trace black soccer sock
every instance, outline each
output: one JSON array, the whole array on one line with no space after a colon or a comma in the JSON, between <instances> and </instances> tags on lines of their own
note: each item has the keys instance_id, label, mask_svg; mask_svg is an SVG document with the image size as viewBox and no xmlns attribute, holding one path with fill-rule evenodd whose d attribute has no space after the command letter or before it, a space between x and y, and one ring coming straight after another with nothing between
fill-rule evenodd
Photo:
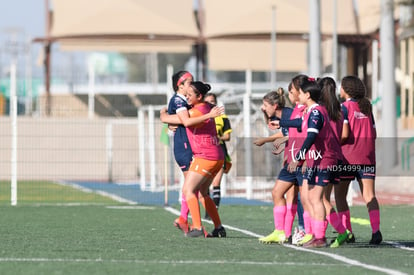
<instances>
[{"instance_id":1,"label":"black soccer sock","mask_svg":"<svg viewBox=\"0 0 414 275\"><path fill-rule=\"evenodd\" d=\"M219 207L221 198L220 186L214 186L212 192L212 194L213 200L217 208Z\"/></svg>"}]
</instances>

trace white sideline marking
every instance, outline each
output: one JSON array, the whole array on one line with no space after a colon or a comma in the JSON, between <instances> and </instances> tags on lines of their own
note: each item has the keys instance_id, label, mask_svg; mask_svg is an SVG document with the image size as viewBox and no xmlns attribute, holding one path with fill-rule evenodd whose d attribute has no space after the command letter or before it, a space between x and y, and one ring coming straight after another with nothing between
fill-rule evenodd
<instances>
[{"instance_id":1,"label":"white sideline marking","mask_svg":"<svg viewBox=\"0 0 414 275\"><path fill-rule=\"evenodd\" d=\"M405 273L395 270L367 264L362 263L356 260L350 259L343 256L338 255L326 252L313 250L300 247L292 245L284 245L285 246L297 250L305 252L318 254L326 256L353 266L360 266L360 267L381 272L392 275L407 275ZM263 237L263 236L250 231L237 228L227 225L223 224L224 227L232 230L237 231L250 236L257 237ZM179 211L173 208L169 207L165 207L166 210L176 215L180 215Z\"/></svg>"},{"instance_id":2,"label":"white sideline marking","mask_svg":"<svg viewBox=\"0 0 414 275\"><path fill-rule=\"evenodd\" d=\"M77 206L104 206L107 204L103 203L86 203L76 202L73 202L69 203L37 203L29 205L28 206L40 207L45 206L62 206L66 207Z\"/></svg>"},{"instance_id":3,"label":"white sideline marking","mask_svg":"<svg viewBox=\"0 0 414 275\"><path fill-rule=\"evenodd\" d=\"M133 209L150 210L154 210L155 208L156 207L146 206L106 206L106 208L111 209Z\"/></svg>"},{"instance_id":4,"label":"white sideline marking","mask_svg":"<svg viewBox=\"0 0 414 275\"><path fill-rule=\"evenodd\" d=\"M86 263L97 262L101 263L105 262L116 263L126 263L149 264L182 264L186 265L191 264L233 264L240 265L238 264L247 265L274 265L279 266L286 265L319 266L339 266L339 264L308 263L308 264L293 262L264 262L242 261L227 261L219 260L215 261L205 260L201 261L193 260L181 260L177 261L171 260L172 261L162 260L137 260L107 259L98 258L96 259L87 259L53 258L0 258L0 262L75 262L80 263L84 262Z\"/></svg>"},{"instance_id":5,"label":"white sideline marking","mask_svg":"<svg viewBox=\"0 0 414 275\"><path fill-rule=\"evenodd\" d=\"M93 190L74 183L68 182L58 182L58 184L65 186L69 186L74 188L75 189L88 193L95 193L105 197L111 198L111 199L119 202L126 203L132 205L136 205L137 203L133 201L125 199L119 196L106 192L98 190Z\"/></svg>"},{"instance_id":6,"label":"white sideline marking","mask_svg":"<svg viewBox=\"0 0 414 275\"><path fill-rule=\"evenodd\" d=\"M405 246L400 243L391 241L385 241L385 243L387 243L397 248L404 249L402 250L414 251L414 248Z\"/></svg>"}]
</instances>

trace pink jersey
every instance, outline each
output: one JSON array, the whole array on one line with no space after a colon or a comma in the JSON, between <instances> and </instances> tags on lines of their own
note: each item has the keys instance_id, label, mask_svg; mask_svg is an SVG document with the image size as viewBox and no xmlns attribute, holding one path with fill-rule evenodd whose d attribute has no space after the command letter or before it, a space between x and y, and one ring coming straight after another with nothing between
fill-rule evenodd
<instances>
[{"instance_id":1,"label":"pink jersey","mask_svg":"<svg viewBox=\"0 0 414 275\"><path fill-rule=\"evenodd\" d=\"M306 136L307 135L302 133L304 132L299 132L297 128L290 127L288 131L288 141L286 142L284 154L284 159L287 159L287 163L290 163L292 160L292 156L296 156L302 145ZM297 104L294 108L290 117L291 120L302 118L303 112L305 110L306 106L301 104Z\"/></svg>"},{"instance_id":2,"label":"pink jersey","mask_svg":"<svg viewBox=\"0 0 414 275\"><path fill-rule=\"evenodd\" d=\"M334 135L336 139L335 140L336 143L334 147L338 149L338 155L337 159L339 160L343 160L343 156L341 148L341 139L343 127L344 120L344 116L341 114L340 120L336 122L331 120L330 121L329 123Z\"/></svg>"},{"instance_id":3,"label":"pink jersey","mask_svg":"<svg viewBox=\"0 0 414 275\"><path fill-rule=\"evenodd\" d=\"M346 164L373 165L376 163L375 158L375 147L376 131L373 116L367 116L360 111L358 104L355 100L349 99L343 103L344 115L344 123L348 123L349 127L349 136L342 146L342 150Z\"/></svg>"},{"instance_id":4,"label":"pink jersey","mask_svg":"<svg viewBox=\"0 0 414 275\"><path fill-rule=\"evenodd\" d=\"M224 154L219 141L217 134L216 125L214 119L208 119L203 122L199 124L192 126L187 127L187 133L194 157L200 158L208 160L224 160ZM209 113L211 109L211 105L204 103L199 103L194 106L189 111L190 117L197 117Z\"/></svg>"},{"instance_id":5,"label":"pink jersey","mask_svg":"<svg viewBox=\"0 0 414 275\"><path fill-rule=\"evenodd\" d=\"M311 106L310 106L304 116L302 124L302 132L313 132L317 134L317 136L311 148L306 152L305 157L308 167L323 169L334 166L338 164L338 153L341 149L333 130L330 126L330 122L328 114L325 107L316 104Z\"/></svg>"}]
</instances>

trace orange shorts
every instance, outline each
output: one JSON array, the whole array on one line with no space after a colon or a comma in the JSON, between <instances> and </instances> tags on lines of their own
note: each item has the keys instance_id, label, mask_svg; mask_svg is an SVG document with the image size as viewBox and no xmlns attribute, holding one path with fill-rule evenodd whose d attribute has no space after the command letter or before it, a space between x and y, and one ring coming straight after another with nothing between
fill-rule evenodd
<instances>
[{"instance_id":1,"label":"orange shorts","mask_svg":"<svg viewBox=\"0 0 414 275\"><path fill-rule=\"evenodd\" d=\"M189 171L192 171L202 175L207 178L214 178L214 177L220 170L223 166L224 162L224 160L208 160L200 158L193 158L193 159L190 166Z\"/></svg>"}]
</instances>

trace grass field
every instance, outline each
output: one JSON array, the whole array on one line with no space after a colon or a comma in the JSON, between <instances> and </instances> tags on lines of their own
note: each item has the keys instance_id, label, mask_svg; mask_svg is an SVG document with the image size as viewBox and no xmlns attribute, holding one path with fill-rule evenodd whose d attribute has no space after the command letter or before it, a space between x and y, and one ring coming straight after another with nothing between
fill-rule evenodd
<instances>
[{"instance_id":1,"label":"grass field","mask_svg":"<svg viewBox=\"0 0 414 275\"><path fill-rule=\"evenodd\" d=\"M0 229L0 274L192 274L380 274L414 274L414 243L412 231L414 216L414 206L381 206L381 228L384 238L384 244L376 247L367 245L370 238L370 226L366 224L367 214L365 207L353 207L351 211L353 218L353 226L357 239L356 244L347 244L337 249L306 249L288 245L265 245L258 242L257 237L271 232L273 227L272 205L223 205L220 209L222 220L227 228L228 238L218 239L193 239L187 238L171 224L176 216L178 205L167 207L144 205L126 205L104 198L99 199L92 194L77 191L76 198L65 201L69 204L55 204L58 200L50 196L49 204L42 199L43 204L39 206L37 199L31 198L34 203L23 203L13 207L2 204L0 208L2 219ZM335 235L328 226L327 236L332 239ZM205 221L206 229L211 230L213 226ZM79 205L75 203L87 204L88 200L91 205ZM56 192L57 197L62 192Z\"/></svg>"}]
</instances>

